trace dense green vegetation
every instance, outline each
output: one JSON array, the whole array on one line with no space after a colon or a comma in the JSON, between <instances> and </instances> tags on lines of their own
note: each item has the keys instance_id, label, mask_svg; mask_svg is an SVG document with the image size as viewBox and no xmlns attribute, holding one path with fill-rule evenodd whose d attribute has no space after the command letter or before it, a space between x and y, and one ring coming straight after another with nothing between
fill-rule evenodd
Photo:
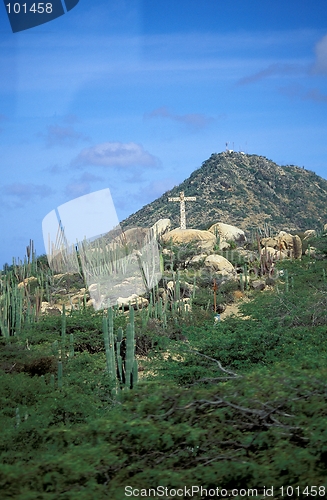
<instances>
[{"instance_id":1,"label":"dense green vegetation","mask_svg":"<svg viewBox=\"0 0 327 500\"><path fill-rule=\"evenodd\" d=\"M159 309L146 316L144 311L135 311L135 338L140 380L133 388L114 382L107 370L103 330L104 312L96 312L82 304L65 317L36 314L41 284L46 291L46 270L40 263L29 270L39 278L37 288L25 289L25 297L33 309L22 310L23 320L6 323L2 317L0 344L0 425L1 431L0 498L21 500L38 499L52 500L126 499L126 485L138 489L165 487L169 489L197 486L212 490L218 487L241 490L233 498L251 498L241 493L248 489L258 489L258 498L263 498L263 487L274 487L274 498L283 498L281 487L299 487L299 493L291 498L311 499L311 486L317 486L318 497L325 497L323 486L327 490L327 386L326 382L327 324L327 239L323 237L311 242L320 252L315 259L311 254L300 261L283 261L276 266L283 272L272 280L273 285L262 292L246 289L240 307L241 314L215 323L212 310L212 283L203 275L198 279L190 312L173 307L164 319ZM15 266L1 273L1 305L9 289L3 285L10 279L13 291L21 276ZM114 309L113 313L114 335L121 328L126 331L131 315ZM219 287L217 303L232 300L236 282ZM182 270L174 294L187 294ZM195 493L193 498L221 498L218 495ZM53 280L53 293L59 293ZM188 255L181 254L181 265ZM163 498L174 498L172 491ZM176 498L189 498L186 493Z\"/></svg>"}]
</instances>

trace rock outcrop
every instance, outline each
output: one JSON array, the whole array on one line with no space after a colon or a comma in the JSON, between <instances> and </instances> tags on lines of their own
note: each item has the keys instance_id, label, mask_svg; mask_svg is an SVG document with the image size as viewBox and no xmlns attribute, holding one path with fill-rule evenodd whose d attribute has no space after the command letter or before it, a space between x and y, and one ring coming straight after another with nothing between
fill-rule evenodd
<instances>
[{"instance_id":1,"label":"rock outcrop","mask_svg":"<svg viewBox=\"0 0 327 500\"><path fill-rule=\"evenodd\" d=\"M194 229L182 229L178 228L164 234L162 238L163 242L168 242L172 239L172 242L177 244L190 243L195 243L199 249L206 251L212 251L216 242L216 237L212 232Z\"/></svg>"},{"instance_id":2,"label":"rock outcrop","mask_svg":"<svg viewBox=\"0 0 327 500\"><path fill-rule=\"evenodd\" d=\"M219 272L220 271L234 272L234 266L224 257L219 255L213 254L207 257L204 262L204 266L211 269L213 271Z\"/></svg>"},{"instance_id":3,"label":"rock outcrop","mask_svg":"<svg viewBox=\"0 0 327 500\"><path fill-rule=\"evenodd\" d=\"M215 236L219 236L221 242L233 241L239 244L246 242L246 237L244 231L238 227L219 222L213 225L209 228L209 232L213 233Z\"/></svg>"},{"instance_id":4,"label":"rock outcrop","mask_svg":"<svg viewBox=\"0 0 327 500\"><path fill-rule=\"evenodd\" d=\"M304 232L304 236L303 240L306 240L311 238L316 237L316 231L314 230L307 230Z\"/></svg>"},{"instance_id":5,"label":"rock outcrop","mask_svg":"<svg viewBox=\"0 0 327 500\"><path fill-rule=\"evenodd\" d=\"M284 250L279 250L270 246L265 246L265 247L261 249L261 255L265 257L267 258L265 259L272 261L281 260L287 258L287 254Z\"/></svg>"},{"instance_id":6,"label":"rock outcrop","mask_svg":"<svg viewBox=\"0 0 327 500\"><path fill-rule=\"evenodd\" d=\"M140 308L147 307L149 303L147 299L139 296L136 294L132 294L131 296L127 297L119 297L117 300L117 305L123 309L129 309L129 305L135 309Z\"/></svg>"},{"instance_id":7,"label":"rock outcrop","mask_svg":"<svg viewBox=\"0 0 327 500\"><path fill-rule=\"evenodd\" d=\"M159 219L151 228L151 232L152 234L156 239L160 239L163 235L169 231L171 227L171 223L170 219L166 218L168 219Z\"/></svg>"},{"instance_id":8,"label":"rock outcrop","mask_svg":"<svg viewBox=\"0 0 327 500\"><path fill-rule=\"evenodd\" d=\"M280 231L278 235L274 237L262 238L261 243L263 250L261 253L267 249L269 255L275 260L282 257L283 253L283 258L287 257L291 257L296 259L300 259L302 255L302 243L301 238L297 235L293 235L284 231Z\"/></svg>"}]
</instances>

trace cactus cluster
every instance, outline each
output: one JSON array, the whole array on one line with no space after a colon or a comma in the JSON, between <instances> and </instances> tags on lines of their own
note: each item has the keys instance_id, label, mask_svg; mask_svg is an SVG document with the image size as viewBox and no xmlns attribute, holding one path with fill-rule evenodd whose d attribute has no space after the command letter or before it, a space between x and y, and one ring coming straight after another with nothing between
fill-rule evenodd
<instances>
[{"instance_id":1,"label":"cactus cluster","mask_svg":"<svg viewBox=\"0 0 327 500\"><path fill-rule=\"evenodd\" d=\"M158 285L149 293L149 304L147 308L143 308L140 312L141 315L142 329L145 329L147 325L150 318L156 319L160 321L165 329L167 325L167 302L164 302L162 298L159 295Z\"/></svg>"},{"instance_id":2,"label":"cactus cluster","mask_svg":"<svg viewBox=\"0 0 327 500\"><path fill-rule=\"evenodd\" d=\"M10 269L0 274L0 327L1 335L5 337L9 337L13 335L19 335L24 324L32 323L38 320L41 309L43 290L45 283L45 275L42 269L38 269L37 260L34 250L33 241L31 241L29 246L27 246L27 256L23 262L13 259L13 264Z\"/></svg>"},{"instance_id":3,"label":"cactus cluster","mask_svg":"<svg viewBox=\"0 0 327 500\"><path fill-rule=\"evenodd\" d=\"M132 389L138 381L138 364L135 355L135 338L134 315L134 309L130 306L129 313L129 323L127 324L125 338L123 333L123 329L119 327L115 336L114 333L114 314L115 310L112 308L108 308L107 315L103 317L103 330L105 349L107 370L110 378L115 384L115 389L121 388Z\"/></svg>"},{"instance_id":4,"label":"cactus cluster","mask_svg":"<svg viewBox=\"0 0 327 500\"><path fill-rule=\"evenodd\" d=\"M69 346L66 347L67 340L66 339L66 315L65 304L63 307L61 318L61 342L58 344L58 340L54 341L52 345L52 353L56 356L58 360L57 365L57 378L58 388L61 389L63 385L63 360L67 359L71 359L74 355L74 335L71 333L69 336ZM51 376L50 384L54 387L55 383L54 376Z\"/></svg>"}]
</instances>

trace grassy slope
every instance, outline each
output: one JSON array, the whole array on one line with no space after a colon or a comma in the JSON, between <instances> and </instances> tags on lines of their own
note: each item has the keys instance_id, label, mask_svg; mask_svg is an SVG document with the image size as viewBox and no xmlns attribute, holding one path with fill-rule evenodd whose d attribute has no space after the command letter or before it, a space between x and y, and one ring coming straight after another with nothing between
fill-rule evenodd
<instances>
[{"instance_id":1,"label":"grassy slope","mask_svg":"<svg viewBox=\"0 0 327 500\"><path fill-rule=\"evenodd\" d=\"M325 260L314 262L305 257L302 262L282 263L289 274L289 291L281 279L273 290L255 294L254 300L241 307L248 319L231 317L217 325L200 309L194 308L192 322L175 327L183 340L166 339L159 330L145 333L142 338L151 336L154 347L148 351L149 365L156 373L141 381L138 387L115 398L110 395L110 382L104 370L105 364L100 316L84 312L67 319L67 330L75 335L75 356L64 364L64 383L62 391L52 387L50 373L57 371L51 348L53 340L60 338L60 318L48 318L31 326L18 337L0 343L0 406L1 450L0 483L1 498L30 499L125 499L124 487L147 488L163 485L171 488L198 485L208 488L260 488L264 485L275 486L275 498L281 498L279 487L288 485L299 486L302 492L308 484L327 487L326 375L327 284L324 277ZM124 318L120 317L115 320L124 326ZM170 353L168 359L162 356L163 350ZM44 377L32 374L45 372ZM27 337L30 349L25 349Z\"/></svg>"}]
</instances>

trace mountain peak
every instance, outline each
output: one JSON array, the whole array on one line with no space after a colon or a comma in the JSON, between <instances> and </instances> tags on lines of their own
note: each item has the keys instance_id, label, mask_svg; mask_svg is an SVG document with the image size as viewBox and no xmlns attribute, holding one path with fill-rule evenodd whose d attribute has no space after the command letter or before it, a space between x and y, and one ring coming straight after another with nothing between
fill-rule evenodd
<instances>
[{"instance_id":1,"label":"mountain peak","mask_svg":"<svg viewBox=\"0 0 327 500\"><path fill-rule=\"evenodd\" d=\"M161 218L171 218L172 228L179 227L180 208L178 203L168 202L168 197L177 197L182 190L188 198L196 195L196 201L186 204L187 227L201 229L205 229L214 223L221 222L237 226L245 230L257 229L267 224L274 230L286 229L290 231L303 230L320 227L327 219L327 181L313 172L294 165L280 166L266 157L228 150L220 153L214 153L184 181L122 222L124 228L135 226L149 226Z\"/></svg>"}]
</instances>

